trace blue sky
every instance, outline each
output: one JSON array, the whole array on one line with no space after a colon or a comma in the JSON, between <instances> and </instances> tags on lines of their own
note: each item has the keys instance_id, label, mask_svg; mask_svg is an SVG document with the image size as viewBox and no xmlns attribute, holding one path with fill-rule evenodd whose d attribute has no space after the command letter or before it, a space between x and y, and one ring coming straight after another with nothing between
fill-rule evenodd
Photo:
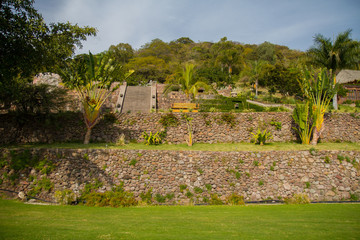
<instances>
[{"instance_id":1,"label":"blue sky","mask_svg":"<svg viewBox=\"0 0 360 240\"><path fill-rule=\"evenodd\" d=\"M84 44L83 48L76 53L90 52L97 53L108 49L110 45L115 45L119 43L129 43L136 49L156 38L168 42L183 37L190 37L194 42L205 41L216 42L225 36L230 40L248 44L259 44L265 41L286 46L290 48L305 51L313 45L313 38L318 32L329 38L334 38L337 34L348 29L353 29L352 38L360 41L360 0L35 0L35 7L43 16L47 23L56 22L69 22L83 26L87 25L97 28L98 32L97 36L89 38Z\"/></svg>"}]
</instances>

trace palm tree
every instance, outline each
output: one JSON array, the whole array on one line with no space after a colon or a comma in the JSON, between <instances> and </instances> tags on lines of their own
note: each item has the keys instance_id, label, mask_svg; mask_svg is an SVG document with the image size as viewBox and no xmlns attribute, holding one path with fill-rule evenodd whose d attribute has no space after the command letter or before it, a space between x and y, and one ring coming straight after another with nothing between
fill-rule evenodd
<instances>
[{"instance_id":1,"label":"palm tree","mask_svg":"<svg viewBox=\"0 0 360 240\"><path fill-rule=\"evenodd\" d=\"M340 70L345 69L358 69L360 60L360 42L351 39L350 37L352 30L351 29L339 34L333 42L330 38L327 38L320 34L317 34L314 39L314 46L308 50L308 54L310 58L310 63L311 63L319 67L324 67L332 71L333 75L332 78L338 74ZM335 94L334 99L334 106L337 110L337 97Z\"/></svg>"},{"instance_id":2,"label":"palm tree","mask_svg":"<svg viewBox=\"0 0 360 240\"><path fill-rule=\"evenodd\" d=\"M194 71L195 66L196 65L187 63L185 67L181 73L180 76L177 80L178 80L178 84L168 84L164 90L164 92L163 92L165 95L171 91L172 91L173 87L178 85L179 84L181 89L186 95L189 100L197 95L198 91L200 88L204 88L205 90L209 90L210 86L204 82L198 81L195 82L194 75L195 69Z\"/></svg>"},{"instance_id":3,"label":"palm tree","mask_svg":"<svg viewBox=\"0 0 360 240\"><path fill-rule=\"evenodd\" d=\"M76 91L82 104L84 120L87 128L84 140L84 144L88 144L90 140L92 128L97 124L100 118L101 109L105 102L112 92L116 90L120 85L111 88L112 83L121 79L115 79L114 76L118 76L120 70L120 66L115 64L111 59L102 56L98 58L89 53L89 55L84 55L83 58L77 59L73 61L65 68L59 70L59 73L67 87ZM123 80L132 74L134 70L132 70L122 76Z\"/></svg>"}]
</instances>

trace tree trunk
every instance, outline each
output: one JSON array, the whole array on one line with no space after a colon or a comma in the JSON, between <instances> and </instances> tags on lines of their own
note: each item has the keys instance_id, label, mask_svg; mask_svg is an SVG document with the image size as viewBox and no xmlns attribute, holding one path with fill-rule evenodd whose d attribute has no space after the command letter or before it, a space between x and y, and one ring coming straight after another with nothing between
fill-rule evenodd
<instances>
[{"instance_id":1,"label":"tree trunk","mask_svg":"<svg viewBox=\"0 0 360 240\"><path fill-rule=\"evenodd\" d=\"M320 130L319 132L316 127L314 128L313 133L313 137L311 141L311 145L317 145L317 143L320 137L322 132L323 132L324 128L324 124L323 122Z\"/></svg>"},{"instance_id":2,"label":"tree trunk","mask_svg":"<svg viewBox=\"0 0 360 240\"><path fill-rule=\"evenodd\" d=\"M89 144L91 136L91 128L87 128L87 132L86 132L84 140L84 144Z\"/></svg>"},{"instance_id":3,"label":"tree trunk","mask_svg":"<svg viewBox=\"0 0 360 240\"><path fill-rule=\"evenodd\" d=\"M335 110L339 110L338 109L337 94L335 94L333 98L333 106Z\"/></svg>"},{"instance_id":4,"label":"tree trunk","mask_svg":"<svg viewBox=\"0 0 360 240\"><path fill-rule=\"evenodd\" d=\"M257 99L258 95L258 79L256 79L255 88L255 96Z\"/></svg>"}]
</instances>

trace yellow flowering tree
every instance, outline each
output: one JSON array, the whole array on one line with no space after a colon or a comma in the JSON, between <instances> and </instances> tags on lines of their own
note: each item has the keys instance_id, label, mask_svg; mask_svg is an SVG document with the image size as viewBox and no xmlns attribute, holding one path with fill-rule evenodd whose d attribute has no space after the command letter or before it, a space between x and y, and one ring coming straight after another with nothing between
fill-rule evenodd
<instances>
[{"instance_id":1,"label":"yellow flowering tree","mask_svg":"<svg viewBox=\"0 0 360 240\"><path fill-rule=\"evenodd\" d=\"M88 144L90 142L91 132L92 128L100 121L101 109L105 102L112 92L119 88L121 82L133 73L133 70L126 73L121 71L121 66L114 63L111 59L106 56L101 56L97 57L89 53L89 55L83 55L73 60L64 68L59 71L60 76L61 76L65 86L76 91L82 104L84 120L87 128L84 140L84 144ZM115 82L119 83L115 86L111 86Z\"/></svg>"}]
</instances>

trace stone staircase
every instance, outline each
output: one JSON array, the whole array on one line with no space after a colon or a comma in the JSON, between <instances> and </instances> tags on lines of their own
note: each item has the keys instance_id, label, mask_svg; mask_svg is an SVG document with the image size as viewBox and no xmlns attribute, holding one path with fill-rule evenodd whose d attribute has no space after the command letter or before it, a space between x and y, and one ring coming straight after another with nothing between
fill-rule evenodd
<instances>
[{"instance_id":1,"label":"stone staircase","mask_svg":"<svg viewBox=\"0 0 360 240\"><path fill-rule=\"evenodd\" d=\"M151 109L151 87L141 86L127 86L126 89L121 112L126 113L130 111L132 113L142 112L143 113L149 113Z\"/></svg>"}]
</instances>

